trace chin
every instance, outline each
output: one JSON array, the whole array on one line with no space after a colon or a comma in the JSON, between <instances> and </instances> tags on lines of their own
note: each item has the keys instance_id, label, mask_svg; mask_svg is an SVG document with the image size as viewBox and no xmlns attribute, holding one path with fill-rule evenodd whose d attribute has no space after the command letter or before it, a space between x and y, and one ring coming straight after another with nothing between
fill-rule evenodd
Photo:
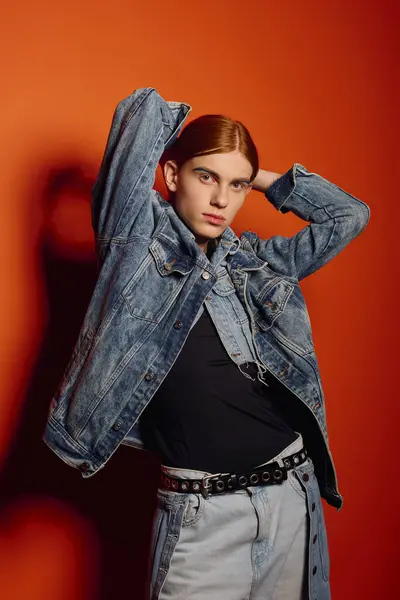
<instances>
[{"instance_id":1,"label":"chin","mask_svg":"<svg viewBox=\"0 0 400 600\"><path fill-rule=\"evenodd\" d=\"M215 239L221 236L225 230L229 225L225 222L218 226L202 222L191 223L188 221L184 221L189 230L195 235L198 240L203 240L205 241Z\"/></svg>"},{"instance_id":2,"label":"chin","mask_svg":"<svg viewBox=\"0 0 400 600\"><path fill-rule=\"evenodd\" d=\"M213 238L218 236L221 235L228 226L227 222L223 222L222 224L216 225L209 223L202 223L198 228L199 232L201 231L203 234L209 236Z\"/></svg>"}]
</instances>

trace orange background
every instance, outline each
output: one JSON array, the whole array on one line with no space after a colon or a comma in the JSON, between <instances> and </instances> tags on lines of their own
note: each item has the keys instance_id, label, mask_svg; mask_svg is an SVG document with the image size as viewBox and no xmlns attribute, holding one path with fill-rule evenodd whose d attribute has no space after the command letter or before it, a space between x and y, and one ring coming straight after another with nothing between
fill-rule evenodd
<instances>
[{"instance_id":1,"label":"orange background","mask_svg":"<svg viewBox=\"0 0 400 600\"><path fill-rule=\"evenodd\" d=\"M254 136L263 168L284 173L297 161L360 198L371 207L371 221L364 233L324 268L301 284L308 302L327 403L331 443L345 502L342 512L326 507L331 557L333 600L394 598L398 528L396 483L397 365L398 302L395 290L398 229L398 160L395 127L399 102L396 47L399 14L394 0L272 2L260 0L187 2L78 0L39 0L3 5L0 40L2 61L0 175L2 212L0 222L1 309L0 314L0 458L1 462L0 539L0 593L3 600L91 600L144 597L144 570L158 466L155 459L122 447L103 471L87 482L48 451L39 440L51 395L69 355L93 282L93 258L88 191L99 165L115 105L137 87L155 86L166 99L185 101L194 107L189 119L208 112L221 112L243 121ZM279 215L259 193L252 191L234 224L235 231L254 230L262 237L278 234L291 235L305 225L295 215ZM143 477L149 485L146 493L137 494L135 485Z\"/></svg>"}]
</instances>

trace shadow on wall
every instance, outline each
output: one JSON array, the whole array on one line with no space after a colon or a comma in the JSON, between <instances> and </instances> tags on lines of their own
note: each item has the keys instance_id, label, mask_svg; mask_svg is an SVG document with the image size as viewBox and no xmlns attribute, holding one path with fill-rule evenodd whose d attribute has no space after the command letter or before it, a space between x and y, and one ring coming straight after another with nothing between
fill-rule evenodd
<instances>
[{"instance_id":1,"label":"shadow on wall","mask_svg":"<svg viewBox=\"0 0 400 600\"><path fill-rule=\"evenodd\" d=\"M44 224L37 249L43 275L47 305L47 319L19 424L0 477L2 511L18 501L39 496L61 500L91 523L100 541L99 554L101 558L98 589L98 600L116 600L128 595L136 600L146 599L145 582L152 516L155 508L159 461L155 455L121 446L103 470L90 479L83 480L79 472L65 464L49 450L42 440L49 403L60 381L74 346L97 277L90 209L91 190L94 182L94 170L80 164L67 162L45 169L40 201L44 214Z\"/></svg>"}]
</instances>

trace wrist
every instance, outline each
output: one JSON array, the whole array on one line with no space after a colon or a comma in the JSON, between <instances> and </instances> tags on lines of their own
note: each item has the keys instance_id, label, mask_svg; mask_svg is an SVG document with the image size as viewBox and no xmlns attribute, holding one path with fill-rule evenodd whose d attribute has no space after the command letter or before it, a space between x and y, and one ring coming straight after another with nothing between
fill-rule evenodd
<instances>
[{"instance_id":1,"label":"wrist","mask_svg":"<svg viewBox=\"0 0 400 600\"><path fill-rule=\"evenodd\" d=\"M263 169L259 169L258 173L252 183L254 189L261 192L265 193L272 184L277 179L282 176L281 174L269 171Z\"/></svg>"}]
</instances>

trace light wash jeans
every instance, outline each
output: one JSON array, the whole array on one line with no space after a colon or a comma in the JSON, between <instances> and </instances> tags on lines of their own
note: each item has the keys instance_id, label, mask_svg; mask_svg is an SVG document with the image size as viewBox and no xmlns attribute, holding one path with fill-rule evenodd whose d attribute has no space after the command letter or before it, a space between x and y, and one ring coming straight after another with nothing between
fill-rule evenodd
<instances>
[{"instance_id":1,"label":"light wash jeans","mask_svg":"<svg viewBox=\"0 0 400 600\"><path fill-rule=\"evenodd\" d=\"M271 600L330 599L329 576L329 559L325 526L319 490L311 459L308 458L302 465L288 472L288 479L281 484L247 487L243 489L204 498L201 494L185 493L158 489L158 502L153 521L152 540L149 568L150 600ZM164 474L182 478L201 478L209 473L187 469L172 468L162 465ZM281 459L303 448L303 440L300 436L270 462L277 460L283 466Z\"/></svg>"}]
</instances>

